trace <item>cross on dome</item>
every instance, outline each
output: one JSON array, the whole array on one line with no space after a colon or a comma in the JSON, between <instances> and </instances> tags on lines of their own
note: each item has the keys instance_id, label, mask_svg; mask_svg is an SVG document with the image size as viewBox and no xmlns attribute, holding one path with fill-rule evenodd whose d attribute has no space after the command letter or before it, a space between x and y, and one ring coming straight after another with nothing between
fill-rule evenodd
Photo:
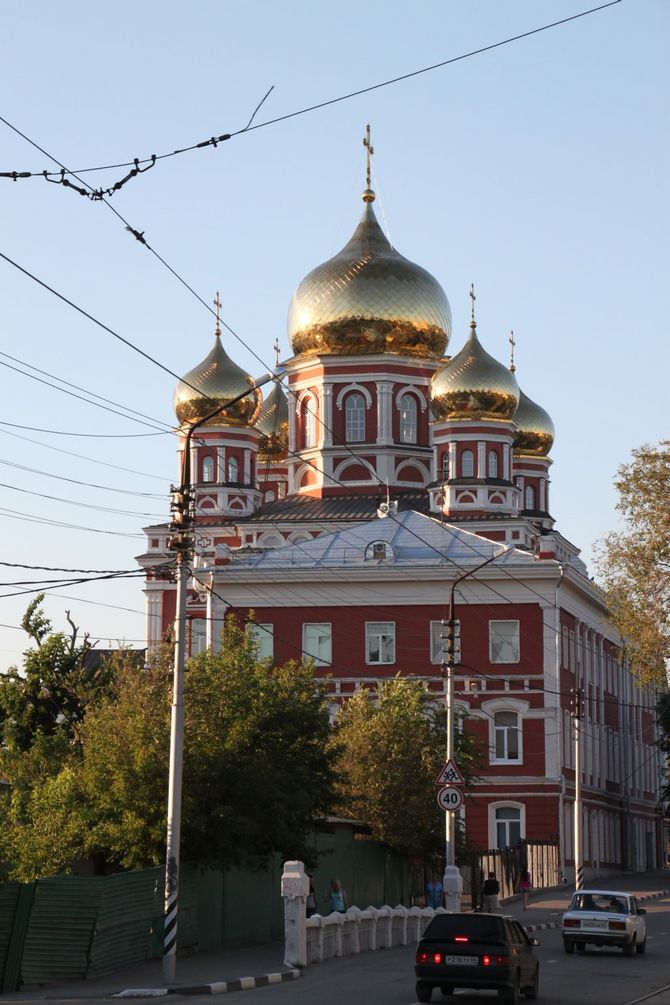
<instances>
[{"instance_id":1,"label":"cross on dome","mask_svg":"<svg viewBox=\"0 0 670 1005\"><path fill-rule=\"evenodd\" d=\"M376 199L374 192L371 188L371 157L374 153L374 149L371 143L371 135L370 124L366 125L366 135L363 140L363 144L366 149L366 189L363 195L364 202L372 202Z\"/></svg>"},{"instance_id":2,"label":"cross on dome","mask_svg":"<svg viewBox=\"0 0 670 1005\"><path fill-rule=\"evenodd\" d=\"M514 337L514 333L512 329L508 340L510 345L510 364L509 368L511 372L515 372L514 351L516 343Z\"/></svg>"},{"instance_id":3,"label":"cross on dome","mask_svg":"<svg viewBox=\"0 0 670 1005\"><path fill-rule=\"evenodd\" d=\"M476 297L474 283L471 283L469 295L471 299L471 327L476 327L475 314L475 305Z\"/></svg>"},{"instance_id":4,"label":"cross on dome","mask_svg":"<svg viewBox=\"0 0 670 1005\"><path fill-rule=\"evenodd\" d=\"M221 333L220 322L220 313L222 305L220 299L220 295L218 290L216 296L213 302L216 309L216 333L219 334Z\"/></svg>"}]
</instances>

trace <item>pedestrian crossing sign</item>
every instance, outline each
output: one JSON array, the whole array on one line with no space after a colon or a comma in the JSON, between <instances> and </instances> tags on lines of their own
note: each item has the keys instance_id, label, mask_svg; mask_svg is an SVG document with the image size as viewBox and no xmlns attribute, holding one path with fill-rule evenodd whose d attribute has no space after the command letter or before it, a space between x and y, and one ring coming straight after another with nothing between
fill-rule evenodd
<instances>
[{"instance_id":1,"label":"pedestrian crossing sign","mask_svg":"<svg viewBox=\"0 0 670 1005\"><path fill-rule=\"evenodd\" d=\"M453 759L449 758L435 780L435 784L440 786L447 785L463 785L464 781L462 776Z\"/></svg>"}]
</instances>

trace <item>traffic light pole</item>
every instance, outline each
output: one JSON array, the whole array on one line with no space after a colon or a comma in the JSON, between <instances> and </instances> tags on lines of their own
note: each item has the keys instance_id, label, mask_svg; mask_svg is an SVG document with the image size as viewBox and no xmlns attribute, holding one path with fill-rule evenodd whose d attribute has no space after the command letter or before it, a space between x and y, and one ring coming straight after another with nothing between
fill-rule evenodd
<instances>
[{"instance_id":1,"label":"traffic light pole","mask_svg":"<svg viewBox=\"0 0 670 1005\"><path fill-rule=\"evenodd\" d=\"M575 782L574 821L574 852L575 874L575 890L580 890L583 885L583 859L582 836L582 796L581 789L582 785L581 748L581 721L583 714L583 692L581 688L576 688L574 694L574 701L575 705L573 716L574 728Z\"/></svg>"},{"instance_id":2,"label":"traffic light pole","mask_svg":"<svg viewBox=\"0 0 670 1005\"><path fill-rule=\"evenodd\" d=\"M269 373L264 375L243 393L219 406L189 427L185 437L182 458L180 487L172 491L172 548L176 551L177 575L177 590L174 634L175 642L170 744L167 822L164 915L164 934L162 968L163 985L168 985L175 980L176 965L180 847L182 804L182 782L184 725L183 688L186 646L186 606L188 590L189 563L192 547L191 447L194 431L274 378L274 374Z\"/></svg>"}]
</instances>

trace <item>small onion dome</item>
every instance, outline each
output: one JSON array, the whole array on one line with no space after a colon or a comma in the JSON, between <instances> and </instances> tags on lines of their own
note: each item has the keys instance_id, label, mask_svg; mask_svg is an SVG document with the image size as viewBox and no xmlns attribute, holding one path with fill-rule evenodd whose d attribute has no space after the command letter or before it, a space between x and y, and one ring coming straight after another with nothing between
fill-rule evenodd
<instances>
[{"instance_id":1,"label":"small onion dome","mask_svg":"<svg viewBox=\"0 0 670 1005\"><path fill-rule=\"evenodd\" d=\"M214 347L204 360L190 371L178 384L174 394L173 403L178 421L183 425L192 424L202 419L216 407L217 403L223 405L254 386L254 379L228 357L221 343L220 330L216 330ZM227 409L222 411L207 422L207 426L251 426L257 421L262 404L262 392L256 389Z\"/></svg>"},{"instance_id":2,"label":"small onion dome","mask_svg":"<svg viewBox=\"0 0 670 1005\"><path fill-rule=\"evenodd\" d=\"M514 453L533 456L548 456L556 436L553 423L548 413L541 407L529 398L524 392L520 391L519 403L513 418L518 428L513 445Z\"/></svg>"},{"instance_id":3,"label":"small onion dome","mask_svg":"<svg viewBox=\"0 0 670 1005\"><path fill-rule=\"evenodd\" d=\"M266 400L256 426L261 434L259 445L259 455L260 459L281 460L286 458L288 451L288 401L278 379L274 384L272 391Z\"/></svg>"},{"instance_id":4,"label":"small onion dome","mask_svg":"<svg viewBox=\"0 0 670 1005\"><path fill-rule=\"evenodd\" d=\"M365 206L360 222L351 239L338 254L309 273L294 291L289 311L288 337L295 354L316 353L344 355L382 352L430 358L441 357L451 335L451 312L445 293L435 278L422 268L403 257L390 244L378 223L372 205L375 193L367 188L363 195Z\"/></svg>"},{"instance_id":5,"label":"small onion dome","mask_svg":"<svg viewBox=\"0 0 670 1005\"><path fill-rule=\"evenodd\" d=\"M440 419L452 419L475 418L499 420L511 420L519 402L519 389L513 373L484 350L477 337L476 326L473 321L469 338L460 352L435 374L432 384L432 402L435 416Z\"/></svg>"}]
</instances>

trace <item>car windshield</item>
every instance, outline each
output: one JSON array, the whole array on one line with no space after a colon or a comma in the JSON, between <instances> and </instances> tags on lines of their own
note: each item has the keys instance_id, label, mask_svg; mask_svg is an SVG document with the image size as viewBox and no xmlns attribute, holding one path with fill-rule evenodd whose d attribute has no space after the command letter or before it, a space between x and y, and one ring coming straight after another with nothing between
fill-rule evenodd
<instances>
[{"instance_id":1,"label":"car windshield","mask_svg":"<svg viewBox=\"0 0 670 1005\"><path fill-rule=\"evenodd\" d=\"M430 922L422 938L434 941L458 942L462 940L470 943L477 943L504 942L505 938L502 919L498 917L475 914L471 915L438 915Z\"/></svg>"},{"instance_id":2,"label":"car windshield","mask_svg":"<svg viewBox=\"0 0 670 1005\"><path fill-rule=\"evenodd\" d=\"M627 914L629 910L627 898L616 894L611 895L602 893L584 893L574 895L570 907L570 911L589 911L613 913Z\"/></svg>"}]
</instances>

